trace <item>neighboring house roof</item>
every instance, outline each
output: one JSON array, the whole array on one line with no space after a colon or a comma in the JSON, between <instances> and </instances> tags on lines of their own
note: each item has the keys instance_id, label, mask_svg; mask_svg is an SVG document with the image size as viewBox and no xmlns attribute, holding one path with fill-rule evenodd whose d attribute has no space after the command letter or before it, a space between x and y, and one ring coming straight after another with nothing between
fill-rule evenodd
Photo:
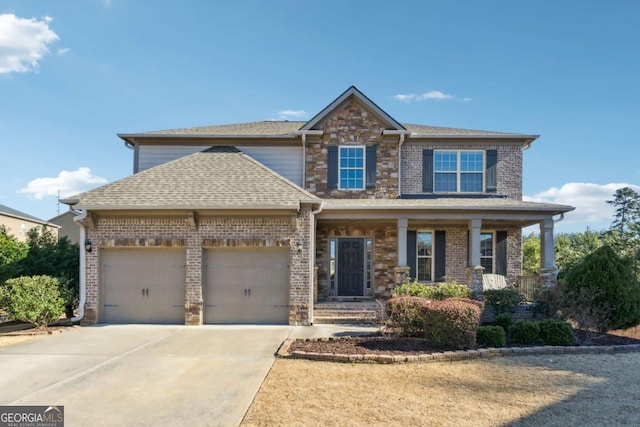
<instances>
[{"instance_id":1,"label":"neighboring house roof","mask_svg":"<svg viewBox=\"0 0 640 427\"><path fill-rule=\"evenodd\" d=\"M87 192L63 200L64 203L73 204L75 208L92 210L151 209L188 209L192 210L209 209L297 209L301 203L319 203L320 199L277 174L252 158L232 146L215 147L166 163Z\"/></svg>"},{"instance_id":2,"label":"neighboring house roof","mask_svg":"<svg viewBox=\"0 0 640 427\"><path fill-rule=\"evenodd\" d=\"M58 227L53 224L51 224L45 220L40 219L36 217L1 204L0 205L0 215L8 216L41 224L56 227Z\"/></svg>"},{"instance_id":3,"label":"neighboring house roof","mask_svg":"<svg viewBox=\"0 0 640 427\"><path fill-rule=\"evenodd\" d=\"M329 199L324 201L324 211L339 210L413 210L417 209L424 210L493 210L498 209L502 211L508 210L517 211L546 211L557 214L568 212L574 210L572 206L556 204L523 201L505 198L451 198L443 197L441 198L409 199Z\"/></svg>"}]
</instances>

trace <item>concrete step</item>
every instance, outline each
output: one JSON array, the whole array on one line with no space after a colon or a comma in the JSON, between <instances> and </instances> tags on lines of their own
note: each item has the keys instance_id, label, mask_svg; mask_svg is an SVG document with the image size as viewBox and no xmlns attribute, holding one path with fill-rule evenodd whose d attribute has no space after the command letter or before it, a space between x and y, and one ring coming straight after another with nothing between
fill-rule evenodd
<instances>
[{"instance_id":1,"label":"concrete step","mask_svg":"<svg viewBox=\"0 0 640 427\"><path fill-rule=\"evenodd\" d=\"M314 324L341 324L362 325L369 324L367 325L375 324L376 317L365 317L343 316L319 316L314 314Z\"/></svg>"},{"instance_id":2,"label":"concrete step","mask_svg":"<svg viewBox=\"0 0 640 427\"><path fill-rule=\"evenodd\" d=\"M314 310L314 317L320 316L323 317L348 317L371 318L375 318L377 313L375 311L367 310L332 310L323 309L319 310Z\"/></svg>"}]
</instances>

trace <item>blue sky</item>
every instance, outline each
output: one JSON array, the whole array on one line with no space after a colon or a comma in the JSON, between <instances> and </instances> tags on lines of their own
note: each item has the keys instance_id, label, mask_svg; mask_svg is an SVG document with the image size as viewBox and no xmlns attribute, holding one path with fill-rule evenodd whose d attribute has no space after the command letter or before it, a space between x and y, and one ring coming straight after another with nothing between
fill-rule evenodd
<instances>
[{"instance_id":1,"label":"blue sky","mask_svg":"<svg viewBox=\"0 0 640 427\"><path fill-rule=\"evenodd\" d=\"M524 193L527 199L570 204L578 207L556 229L565 232L607 228L612 212L604 202L622 185L631 185L640 192L640 169L637 125L640 121L640 2L634 0L600 1L377 1L298 1L38 0L4 0L0 5L0 142L4 156L0 173L0 203L47 220L57 214L56 193L66 196L131 174L132 154L115 135L121 133L273 119L308 120L352 84L400 122L542 135L524 155Z\"/></svg>"}]
</instances>

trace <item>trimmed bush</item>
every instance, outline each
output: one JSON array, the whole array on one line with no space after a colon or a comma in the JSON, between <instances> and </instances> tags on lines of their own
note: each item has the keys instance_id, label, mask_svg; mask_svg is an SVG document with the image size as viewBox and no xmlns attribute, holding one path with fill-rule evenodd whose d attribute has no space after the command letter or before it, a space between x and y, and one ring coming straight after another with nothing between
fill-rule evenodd
<instances>
[{"instance_id":1,"label":"trimmed bush","mask_svg":"<svg viewBox=\"0 0 640 427\"><path fill-rule=\"evenodd\" d=\"M494 318L493 325L502 327L504 331L508 331L511 326L513 323L513 318L511 313L503 313L496 315Z\"/></svg>"},{"instance_id":2,"label":"trimmed bush","mask_svg":"<svg viewBox=\"0 0 640 427\"><path fill-rule=\"evenodd\" d=\"M503 289L498 289L488 290L483 292L484 300L492 306L495 314L496 315L504 313L515 313L519 305L524 302L524 298L515 288L507 288Z\"/></svg>"},{"instance_id":3,"label":"trimmed bush","mask_svg":"<svg viewBox=\"0 0 640 427\"><path fill-rule=\"evenodd\" d=\"M58 280L49 276L25 276L7 280L3 286L0 286L0 305L4 308L11 319L34 323L41 327L45 326L52 321L60 317L64 310L64 301L60 296L58 289L59 285Z\"/></svg>"},{"instance_id":4,"label":"trimmed bush","mask_svg":"<svg viewBox=\"0 0 640 427\"><path fill-rule=\"evenodd\" d=\"M563 346L572 345L574 341L574 335L571 326L567 323L560 320L550 319L539 321L540 337L542 342L547 345L554 345Z\"/></svg>"},{"instance_id":5,"label":"trimmed bush","mask_svg":"<svg viewBox=\"0 0 640 427\"><path fill-rule=\"evenodd\" d=\"M509 329L512 344L533 345L541 344L540 333L540 328L537 322L533 322L525 320L518 320Z\"/></svg>"},{"instance_id":6,"label":"trimmed bush","mask_svg":"<svg viewBox=\"0 0 640 427\"><path fill-rule=\"evenodd\" d=\"M579 328L586 330L593 329L603 333L613 329L625 329L640 324L640 287L632 270L609 246L603 246L585 257L583 261L571 268L564 278L562 289L565 316L578 323Z\"/></svg>"},{"instance_id":7,"label":"trimmed bush","mask_svg":"<svg viewBox=\"0 0 640 427\"><path fill-rule=\"evenodd\" d=\"M425 305L423 309L424 317L424 329L425 337L428 343L433 346L445 349L457 349L474 348L476 345L476 336L479 325L482 310L477 304L462 300L447 299L442 301L435 301Z\"/></svg>"},{"instance_id":8,"label":"trimmed bush","mask_svg":"<svg viewBox=\"0 0 640 427\"><path fill-rule=\"evenodd\" d=\"M420 297L432 300L443 300L449 298L467 298L471 297L471 290L468 286L459 284L455 282L431 285L414 281L397 286L394 290L394 296L405 295Z\"/></svg>"},{"instance_id":9,"label":"trimmed bush","mask_svg":"<svg viewBox=\"0 0 640 427\"><path fill-rule=\"evenodd\" d=\"M423 312L425 307L430 302L424 298L404 295L394 297L388 300L386 304L386 309L389 320L392 326L399 328L401 335L408 336L422 336L424 332L424 321Z\"/></svg>"},{"instance_id":10,"label":"trimmed bush","mask_svg":"<svg viewBox=\"0 0 640 427\"><path fill-rule=\"evenodd\" d=\"M479 326L477 333L477 342L479 346L488 347L501 347L505 346L506 342L506 334L504 329L500 326Z\"/></svg>"}]
</instances>

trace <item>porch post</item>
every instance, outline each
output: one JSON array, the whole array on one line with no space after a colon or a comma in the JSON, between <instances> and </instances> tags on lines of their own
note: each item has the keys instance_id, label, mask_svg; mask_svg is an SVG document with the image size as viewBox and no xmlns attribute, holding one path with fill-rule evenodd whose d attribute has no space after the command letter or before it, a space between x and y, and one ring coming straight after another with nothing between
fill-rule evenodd
<instances>
[{"instance_id":1,"label":"porch post","mask_svg":"<svg viewBox=\"0 0 640 427\"><path fill-rule=\"evenodd\" d=\"M468 284L472 291L475 299L482 299L483 285L482 278L484 271L480 261L481 255L481 250L480 246L482 221L481 219L476 218L469 221L469 243L468 247L469 253L469 263L467 270Z\"/></svg>"},{"instance_id":2,"label":"porch post","mask_svg":"<svg viewBox=\"0 0 640 427\"><path fill-rule=\"evenodd\" d=\"M394 269L394 285L399 285L405 282L408 278L410 269L407 265L407 238L408 218L399 218L397 221L397 253L398 261L397 265Z\"/></svg>"},{"instance_id":3,"label":"porch post","mask_svg":"<svg viewBox=\"0 0 640 427\"><path fill-rule=\"evenodd\" d=\"M403 267L407 266L407 238L408 218L399 218L397 221L398 245L397 249L398 259L398 266Z\"/></svg>"},{"instance_id":4,"label":"porch post","mask_svg":"<svg viewBox=\"0 0 640 427\"><path fill-rule=\"evenodd\" d=\"M551 287L557 283L557 268L554 263L554 223L553 218L548 218L540 223L541 266L540 264L539 276L541 283L546 287Z\"/></svg>"}]
</instances>

